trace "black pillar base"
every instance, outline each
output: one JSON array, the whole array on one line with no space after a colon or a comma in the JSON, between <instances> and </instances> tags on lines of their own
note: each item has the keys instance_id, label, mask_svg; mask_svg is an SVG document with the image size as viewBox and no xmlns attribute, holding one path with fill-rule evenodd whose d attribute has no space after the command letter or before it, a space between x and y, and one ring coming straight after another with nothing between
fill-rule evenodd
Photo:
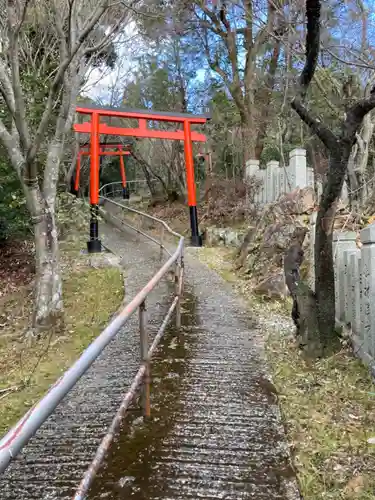
<instances>
[{"instance_id":1,"label":"black pillar base","mask_svg":"<svg viewBox=\"0 0 375 500\"><path fill-rule=\"evenodd\" d=\"M99 211L99 206L95 204L96 205L91 205L90 210L91 214L90 225L90 239L87 244L88 253L100 253L102 250L101 240L100 242L99 237L98 219Z\"/></svg>"},{"instance_id":2,"label":"black pillar base","mask_svg":"<svg viewBox=\"0 0 375 500\"><path fill-rule=\"evenodd\" d=\"M123 187L123 199L128 199L130 198L129 189L128 187Z\"/></svg>"},{"instance_id":3,"label":"black pillar base","mask_svg":"<svg viewBox=\"0 0 375 500\"><path fill-rule=\"evenodd\" d=\"M200 235L195 235L197 236L192 236L190 242L191 240L191 245L195 247L202 247L202 236Z\"/></svg>"},{"instance_id":4,"label":"black pillar base","mask_svg":"<svg viewBox=\"0 0 375 500\"><path fill-rule=\"evenodd\" d=\"M190 213L191 235L191 245L197 247L201 247L202 245L202 238L200 234L199 233L198 225L197 208L196 206L190 206L189 209Z\"/></svg>"},{"instance_id":5,"label":"black pillar base","mask_svg":"<svg viewBox=\"0 0 375 500\"><path fill-rule=\"evenodd\" d=\"M91 240L87 242L87 247L88 253L98 253L102 252L102 247L101 240L97 239L95 240Z\"/></svg>"}]
</instances>

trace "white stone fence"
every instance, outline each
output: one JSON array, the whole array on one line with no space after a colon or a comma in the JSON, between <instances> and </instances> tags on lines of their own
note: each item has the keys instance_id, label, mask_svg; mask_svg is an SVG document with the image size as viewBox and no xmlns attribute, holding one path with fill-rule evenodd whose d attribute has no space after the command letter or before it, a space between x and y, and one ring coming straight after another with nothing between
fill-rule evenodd
<instances>
[{"instance_id":1,"label":"white stone fence","mask_svg":"<svg viewBox=\"0 0 375 500\"><path fill-rule=\"evenodd\" d=\"M297 187L302 189L308 186L314 188L314 173L312 168L307 166L306 155L306 150L301 148L290 151L289 159L289 165L282 167L278 161L271 161L267 163L266 169L260 169L260 165L258 160L248 160L246 163L246 177L254 176L261 181L261 186L255 200L259 204L264 204L271 203L277 200L281 194L283 194L294 191ZM346 185L343 186L342 199L347 199ZM322 185L320 181L317 181L318 196L322 191Z\"/></svg>"},{"instance_id":2,"label":"white stone fence","mask_svg":"<svg viewBox=\"0 0 375 500\"><path fill-rule=\"evenodd\" d=\"M360 231L361 248L356 247L356 232L335 232L333 238L333 247L335 282L335 310L337 322L344 325L350 329L352 342L356 353L371 369L373 376L375 376L375 222ZM315 230L314 225L311 230Z\"/></svg>"}]
</instances>

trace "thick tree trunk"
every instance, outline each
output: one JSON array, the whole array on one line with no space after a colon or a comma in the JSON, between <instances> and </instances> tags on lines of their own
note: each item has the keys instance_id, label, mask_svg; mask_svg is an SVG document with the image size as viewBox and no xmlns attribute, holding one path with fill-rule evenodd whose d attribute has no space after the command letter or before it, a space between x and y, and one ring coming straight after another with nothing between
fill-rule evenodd
<instances>
[{"instance_id":1,"label":"thick tree trunk","mask_svg":"<svg viewBox=\"0 0 375 500\"><path fill-rule=\"evenodd\" d=\"M63 313L62 284L59 255L58 234L54 209L54 202L51 206L36 185L30 187L26 187L28 204L34 225L36 276L34 294L34 309L32 323L32 328L38 331L49 328L57 323Z\"/></svg>"},{"instance_id":2,"label":"thick tree trunk","mask_svg":"<svg viewBox=\"0 0 375 500\"><path fill-rule=\"evenodd\" d=\"M37 277L35 291L35 305L33 319L33 327L39 330L43 328L48 328L54 325L60 319L63 312L62 287L62 282L59 261L59 250L55 217L50 214L45 214L42 221L35 226L36 263Z\"/></svg>"},{"instance_id":3,"label":"thick tree trunk","mask_svg":"<svg viewBox=\"0 0 375 500\"><path fill-rule=\"evenodd\" d=\"M245 166L247 161L251 159L259 159L259 157L256 146L257 146L257 136L256 129L253 118L252 113L249 113L242 117L241 122L241 135L242 145L243 165L243 169L244 175L246 170Z\"/></svg>"},{"instance_id":4,"label":"thick tree trunk","mask_svg":"<svg viewBox=\"0 0 375 500\"><path fill-rule=\"evenodd\" d=\"M264 148L268 122L264 115L265 111L264 110L260 112L254 111L249 112L242 120L241 125L242 151L244 162L244 168L247 160L251 159L260 160L260 158Z\"/></svg>"},{"instance_id":5,"label":"thick tree trunk","mask_svg":"<svg viewBox=\"0 0 375 500\"><path fill-rule=\"evenodd\" d=\"M315 241L315 286L318 309L318 323L321 340L324 347L330 343L334 338L335 324L335 301L334 278L332 244L332 231L325 228L325 224L330 223L334 215L330 216L328 220L323 221L326 213L319 210L317 218Z\"/></svg>"},{"instance_id":6,"label":"thick tree trunk","mask_svg":"<svg viewBox=\"0 0 375 500\"><path fill-rule=\"evenodd\" d=\"M336 154L331 154L329 169L327 175L327 180L323 191L317 216L315 240L315 285L317 304L318 322L321 342L323 349L329 349L335 346L338 340L335 331L335 295L333 254L332 247L333 225L336 209L336 201L342 190L350 152L350 148L342 141L338 141Z\"/></svg>"}]
</instances>

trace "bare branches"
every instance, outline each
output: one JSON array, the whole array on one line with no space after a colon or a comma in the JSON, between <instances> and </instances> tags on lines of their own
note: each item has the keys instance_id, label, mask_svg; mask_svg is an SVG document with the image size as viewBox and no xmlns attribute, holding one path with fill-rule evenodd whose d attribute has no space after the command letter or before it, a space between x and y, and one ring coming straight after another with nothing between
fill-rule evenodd
<instances>
[{"instance_id":1,"label":"bare branches","mask_svg":"<svg viewBox=\"0 0 375 500\"><path fill-rule=\"evenodd\" d=\"M305 124L309 126L312 131L316 134L328 149L331 149L335 147L337 143L337 138L331 131L328 127L324 126L320 120L313 117L303 104L301 98L295 97L291 103L292 108L296 111Z\"/></svg>"},{"instance_id":2,"label":"bare branches","mask_svg":"<svg viewBox=\"0 0 375 500\"><path fill-rule=\"evenodd\" d=\"M356 102L347 112L344 129L344 138L345 138L353 142L357 132L361 126L364 118L366 114L372 111L375 107L375 93L370 93L370 96L368 98L362 99Z\"/></svg>"},{"instance_id":3,"label":"bare branches","mask_svg":"<svg viewBox=\"0 0 375 500\"><path fill-rule=\"evenodd\" d=\"M304 67L301 73L299 81L301 98L304 99L308 88L314 75L317 64L320 47L320 8L321 10L320 0L306 0L306 13L307 23L306 46L306 59Z\"/></svg>"},{"instance_id":4,"label":"bare branches","mask_svg":"<svg viewBox=\"0 0 375 500\"><path fill-rule=\"evenodd\" d=\"M14 26L14 29L13 36L18 39L19 33L23 25L25 20L28 7L30 3L30 0L25 0L24 3L21 13L20 17L20 21ZM13 3L12 2L8 2L8 4L9 6L9 3Z\"/></svg>"},{"instance_id":5,"label":"bare branches","mask_svg":"<svg viewBox=\"0 0 375 500\"><path fill-rule=\"evenodd\" d=\"M16 13L14 2L10 0L8 0L7 4L9 39L10 42L9 47L9 58L11 67L12 83L14 98L14 111L13 115L18 132L23 151L26 152L30 145L30 137L26 117L26 113L20 75L19 54L19 34L25 18L28 4L28 0L26 0L22 11L20 20L17 23L17 11Z\"/></svg>"},{"instance_id":6,"label":"bare branches","mask_svg":"<svg viewBox=\"0 0 375 500\"><path fill-rule=\"evenodd\" d=\"M315 71L317 66L320 47L320 0L306 0L306 14L307 22L306 45L306 60L299 79L299 88L298 95L294 97L291 103L291 107L295 110L302 120L320 139L327 148L332 151L336 147L338 139L329 128L324 125L320 120L312 115L303 104L306 95L311 82L315 75Z\"/></svg>"},{"instance_id":7,"label":"bare branches","mask_svg":"<svg viewBox=\"0 0 375 500\"><path fill-rule=\"evenodd\" d=\"M111 29L109 33L98 43L92 46L85 49L84 54L87 55L98 53L105 50L112 42L114 37L119 31L120 27L121 27L128 16L128 12L125 10L116 23Z\"/></svg>"},{"instance_id":8,"label":"bare branches","mask_svg":"<svg viewBox=\"0 0 375 500\"><path fill-rule=\"evenodd\" d=\"M374 70L375 69L375 65L366 62L348 61L336 54L331 50L327 48L323 49L335 59L343 64L350 66L358 67L359 68L368 70L370 69Z\"/></svg>"},{"instance_id":9,"label":"bare branches","mask_svg":"<svg viewBox=\"0 0 375 500\"><path fill-rule=\"evenodd\" d=\"M65 72L73 59L76 56L82 45L91 32L94 27L106 11L108 6L108 0L103 0L99 6L95 10L83 28L70 52L60 63L59 68L51 85L44 112L43 114L31 148L29 150L27 156L27 163L33 162L41 144L42 139L46 131L50 118L53 107L54 99L63 80Z\"/></svg>"},{"instance_id":10,"label":"bare branches","mask_svg":"<svg viewBox=\"0 0 375 500\"><path fill-rule=\"evenodd\" d=\"M6 104L9 110L11 115L14 116L15 112L15 108L14 95L11 81L8 74L7 69L2 59L0 57L0 92L3 97Z\"/></svg>"}]
</instances>

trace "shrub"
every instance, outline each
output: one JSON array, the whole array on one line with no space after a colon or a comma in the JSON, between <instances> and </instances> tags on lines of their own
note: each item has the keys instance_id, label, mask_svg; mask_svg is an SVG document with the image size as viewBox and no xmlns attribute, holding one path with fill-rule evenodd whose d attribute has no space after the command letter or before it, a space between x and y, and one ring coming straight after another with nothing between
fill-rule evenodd
<instances>
[{"instance_id":1,"label":"shrub","mask_svg":"<svg viewBox=\"0 0 375 500\"><path fill-rule=\"evenodd\" d=\"M241 222L249 219L255 216L257 211L254 201L260 186L260 181L254 177L250 177L246 181L235 179L229 179L213 178L206 188L205 195L205 216L213 222L221 224L232 222Z\"/></svg>"}]
</instances>

